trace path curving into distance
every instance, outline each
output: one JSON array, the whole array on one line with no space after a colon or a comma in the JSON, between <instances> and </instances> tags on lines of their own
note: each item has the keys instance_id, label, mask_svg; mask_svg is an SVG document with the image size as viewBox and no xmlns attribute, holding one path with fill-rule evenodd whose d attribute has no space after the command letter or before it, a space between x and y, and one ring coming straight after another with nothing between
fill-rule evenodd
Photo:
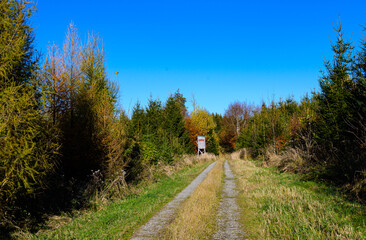
<instances>
[{"instance_id":1,"label":"path curving into distance","mask_svg":"<svg viewBox=\"0 0 366 240\"><path fill-rule=\"evenodd\" d=\"M159 235L172 218L181 203L191 195L199 184L205 179L207 175L217 162L211 164L199 175L181 192L171 201L159 212L152 217L147 223L139 228L134 234L131 239L136 240L154 239L158 239Z\"/></svg>"},{"instance_id":2,"label":"path curving into distance","mask_svg":"<svg viewBox=\"0 0 366 240\"><path fill-rule=\"evenodd\" d=\"M213 237L213 239L232 239L230 240L239 239L246 239L246 234L242 231L242 227L240 223L240 213L239 208L236 201L238 195L238 191L236 189L235 177L227 161L225 161L224 166L224 171L225 175L222 196L219 206L218 211L217 219L218 225L218 229L217 233Z\"/></svg>"}]
</instances>

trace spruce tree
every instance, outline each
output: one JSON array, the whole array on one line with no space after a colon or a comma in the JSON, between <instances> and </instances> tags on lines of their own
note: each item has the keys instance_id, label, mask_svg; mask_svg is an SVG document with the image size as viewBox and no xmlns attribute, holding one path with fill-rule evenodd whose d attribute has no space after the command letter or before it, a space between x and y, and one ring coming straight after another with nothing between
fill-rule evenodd
<instances>
[{"instance_id":1,"label":"spruce tree","mask_svg":"<svg viewBox=\"0 0 366 240\"><path fill-rule=\"evenodd\" d=\"M191 149L189 137L188 133L186 131L185 126L184 117L186 113L186 109L185 104L186 100L183 96L178 90L175 94L170 96L167 100L164 109L164 127L167 132L170 144L173 149L172 151L176 154L180 154L187 153Z\"/></svg>"},{"instance_id":2,"label":"spruce tree","mask_svg":"<svg viewBox=\"0 0 366 240\"><path fill-rule=\"evenodd\" d=\"M146 122L147 134L157 136L159 128L161 127L162 121L163 120L162 115L162 105L160 100L154 100L150 97L146 111Z\"/></svg>"},{"instance_id":3,"label":"spruce tree","mask_svg":"<svg viewBox=\"0 0 366 240\"><path fill-rule=\"evenodd\" d=\"M146 119L145 112L141 105L139 101L137 101L137 102L133 108L132 112L131 121L129 125L129 137L132 138L136 139L138 141L142 139L142 135L146 132L145 131L144 129L146 125L145 126Z\"/></svg>"},{"instance_id":4,"label":"spruce tree","mask_svg":"<svg viewBox=\"0 0 366 240\"><path fill-rule=\"evenodd\" d=\"M365 172L366 168L366 39L364 38L361 42L361 47L357 54L355 62L353 66L353 78L354 86L352 90L352 98L349 99L349 105L353 113L346 121L347 130L350 134L351 143L353 147L351 154L350 154L354 162L355 167L354 171L358 173L358 176L362 171L364 175L363 178L365 178L366 176ZM363 190L365 195L366 195L365 190Z\"/></svg>"},{"instance_id":5,"label":"spruce tree","mask_svg":"<svg viewBox=\"0 0 366 240\"><path fill-rule=\"evenodd\" d=\"M165 154L163 151L162 147L166 141L166 132L163 130L162 125L163 118L162 113L163 113L161 101L152 99L151 97L147 106L146 111L145 127L146 131L143 136L142 143L142 153L144 162L150 164L154 164L161 160L161 156Z\"/></svg>"},{"instance_id":6,"label":"spruce tree","mask_svg":"<svg viewBox=\"0 0 366 240\"><path fill-rule=\"evenodd\" d=\"M329 169L335 173L339 177L344 177L349 178L351 173L350 169L351 165L347 160L343 153L347 152L348 145L347 141L349 134L346 130L346 119L352 116L352 112L348 102L352 97L353 82L351 78L351 67L354 60L352 52L353 47L350 41L345 39L340 20L335 28L337 36L337 40L332 46L332 50L334 54L332 61L325 61L325 69L320 80L320 85L321 91L316 98L319 102L319 112L320 120L317 127L318 131L318 141L325 148L321 151L326 151L331 157L328 162L331 165Z\"/></svg>"}]
</instances>

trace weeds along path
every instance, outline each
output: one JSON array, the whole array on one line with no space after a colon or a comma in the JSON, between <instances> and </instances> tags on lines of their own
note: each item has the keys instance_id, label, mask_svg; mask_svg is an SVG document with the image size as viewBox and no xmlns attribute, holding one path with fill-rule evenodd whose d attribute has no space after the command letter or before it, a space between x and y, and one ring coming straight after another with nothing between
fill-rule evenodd
<instances>
[{"instance_id":1,"label":"weeds along path","mask_svg":"<svg viewBox=\"0 0 366 240\"><path fill-rule=\"evenodd\" d=\"M224 171L225 175L223 189L222 194L222 198L219 205L217 220L218 225L218 229L217 233L213 237L213 239L246 239L245 234L242 230L242 227L240 223L240 213L239 208L237 203L238 191L236 190L236 186L235 177L227 161L225 161L224 166Z\"/></svg>"},{"instance_id":2,"label":"weeds along path","mask_svg":"<svg viewBox=\"0 0 366 240\"><path fill-rule=\"evenodd\" d=\"M196 178L181 192L170 202L159 212L152 217L147 223L139 228L134 234L131 239L137 240L141 239L158 239L159 235L172 218L174 214L177 210L180 204L191 195L199 184L205 179L207 175L217 162L211 164Z\"/></svg>"},{"instance_id":3,"label":"weeds along path","mask_svg":"<svg viewBox=\"0 0 366 240\"><path fill-rule=\"evenodd\" d=\"M366 240L366 207L359 203L350 201L341 193L336 191L334 187L317 182L311 181L305 181L301 175L282 172L274 168L263 167L261 162L257 162L239 159L234 159L230 161L230 165L238 178L237 186L239 190L238 203L241 210L241 223L250 238L255 239L272 239L290 240L297 239L301 240L314 239L343 239Z\"/></svg>"}]
</instances>

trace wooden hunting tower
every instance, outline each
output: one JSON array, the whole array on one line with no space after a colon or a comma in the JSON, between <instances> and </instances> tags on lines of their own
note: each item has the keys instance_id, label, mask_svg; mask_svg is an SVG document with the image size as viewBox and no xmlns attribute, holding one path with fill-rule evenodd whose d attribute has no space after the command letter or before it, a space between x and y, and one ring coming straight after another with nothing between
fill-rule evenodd
<instances>
[{"instance_id":1,"label":"wooden hunting tower","mask_svg":"<svg viewBox=\"0 0 366 240\"><path fill-rule=\"evenodd\" d=\"M200 155L206 153L206 149L205 136L201 136L197 135L197 155Z\"/></svg>"}]
</instances>

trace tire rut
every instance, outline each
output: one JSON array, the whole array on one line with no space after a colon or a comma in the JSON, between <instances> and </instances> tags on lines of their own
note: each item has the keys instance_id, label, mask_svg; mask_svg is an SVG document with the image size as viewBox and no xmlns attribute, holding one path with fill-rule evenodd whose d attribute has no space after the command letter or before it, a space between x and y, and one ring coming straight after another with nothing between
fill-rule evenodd
<instances>
[{"instance_id":1,"label":"tire rut","mask_svg":"<svg viewBox=\"0 0 366 240\"><path fill-rule=\"evenodd\" d=\"M236 189L235 177L227 161L225 161L224 168L225 175L222 196L219 206L217 218L218 225L218 229L217 233L213 237L213 239L247 239L246 234L242 231L242 227L240 223L240 213L238 205L236 201L237 200L238 192Z\"/></svg>"}]
</instances>

